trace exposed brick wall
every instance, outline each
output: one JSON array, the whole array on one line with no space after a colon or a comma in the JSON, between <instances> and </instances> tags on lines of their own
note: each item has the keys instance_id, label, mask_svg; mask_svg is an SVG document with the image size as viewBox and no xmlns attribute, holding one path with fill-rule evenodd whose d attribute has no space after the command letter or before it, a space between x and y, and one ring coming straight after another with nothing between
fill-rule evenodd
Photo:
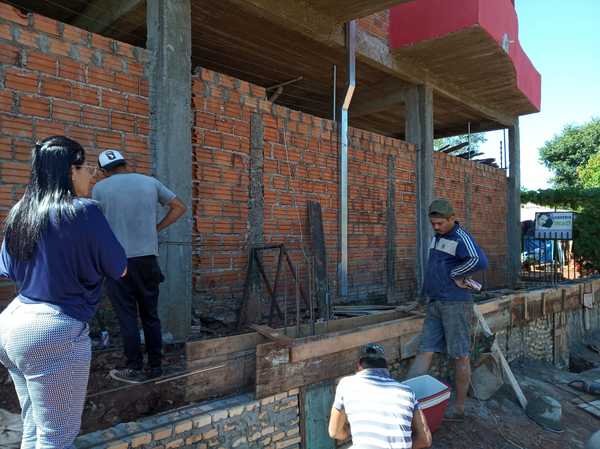
<instances>
[{"instance_id":1,"label":"exposed brick wall","mask_svg":"<svg viewBox=\"0 0 600 449\"><path fill-rule=\"evenodd\" d=\"M9 5L0 2L0 219L4 219L7 212L21 195L29 178L31 149L35 142L51 135L62 134L77 140L85 147L88 160L93 164L99 151L108 147L120 149L136 171L150 174L152 165L148 145L148 82L144 72L146 50L137 48L34 14L25 15ZM13 288L2 284L0 288L0 300L12 296Z\"/></svg>"},{"instance_id":2,"label":"exposed brick wall","mask_svg":"<svg viewBox=\"0 0 600 449\"><path fill-rule=\"evenodd\" d=\"M54 134L64 134L77 140L89 150L88 159L92 161L101 149L108 147L122 149L138 171L150 172L151 162L147 144L148 128L148 86L144 71L145 51L52 20L36 14L23 15L11 6L0 3L0 140L2 147L0 154L1 210L2 217L19 196L29 177L31 148L34 142Z\"/></svg>"},{"instance_id":3,"label":"exposed brick wall","mask_svg":"<svg viewBox=\"0 0 600 449\"><path fill-rule=\"evenodd\" d=\"M458 220L471 232L488 257L490 265L482 278L487 288L504 286L506 281L506 253L507 181L505 171L441 153L435 153L434 157L435 181L435 196L445 197L451 200L455 208Z\"/></svg>"},{"instance_id":4,"label":"exposed brick wall","mask_svg":"<svg viewBox=\"0 0 600 449\"><path fill-rule=\"evenodd\" d=\"M389 9L387 9L377 13L358 19L358 28L379 39L384 40L387 44L389 37Z\"/></svg>"},{"instance_id":5,"label":"exposed brick wall","mask_svg":"<svg viewBox=\"0 0 600 449\"><path fill-rule=\"evenodd\" d=\"M338 261L338 178L337 135L333 122L273 104L264 99L264 89L202 68L193 78L193 104L195 115L193 134L194 156L194 243L194 291L201 307L207 308L206 313L214 313L216 309L233 314L241 298L248 255L251 115L259 113L263 126L263 149L264 243L284 243L305 280L310 247L306 205L308 200L319 201L322 209L332 293L336 291L336 272ZM414 282L415 197L414 188L415 155L413 147L401 141L351 128L349 156L349 281L350 295L353 299L385 295L387 172L388 155L396 156L395 184L398 257L397 276L400 298L411 296L415 289ZM275 266L274 260L267 255L264 262L268 269Z\"/></svg>"},{"instance_id":6,"label":"exposed brick wall","mask_svg":"<svg viewBox=\"0 0 600 449\"><path fill-rule=\"evenodd\" d=\"M199 69L193 80L193 103L195 118L193 134L194 156L194 206L195 226L194 291L203 315L223 313L233 319L241 298L247 262L249 232L251 115L258 114L263 127L263 156L264 243L284 243L306 279L306 259L311 255L306 205L308 200L320 201L322 207L331 292L336 292L336 272L338 261L338 179L337 134L331 121L275 105L264 99L264 89L212 71ZM397 284L398 299L412 298L416 290L414 269L415 249L415 147L398 140L351 128L349 155L349 283L350 300L385 296L388 157L395 156ZM503 171L443 154L435 154L436 194L450 198L455 204L459 220L470 230L489 256L491 267L485 275L486 287L502 286L505 277L506 179ZM267 255L264 262L270 275L274 275L275 259Z\"/></svg>"}]
</instances>

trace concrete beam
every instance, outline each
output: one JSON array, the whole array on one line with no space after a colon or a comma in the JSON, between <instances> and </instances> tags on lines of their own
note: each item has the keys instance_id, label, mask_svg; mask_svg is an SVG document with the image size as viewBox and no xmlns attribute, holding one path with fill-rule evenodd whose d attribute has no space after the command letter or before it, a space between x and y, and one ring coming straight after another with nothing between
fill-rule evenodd
<instances>
[{"instance_id":1,"label":"concrete beam","mask_svg":"<svg viewBox=\"0 0 600 449\"><path fill-rule=\"evenodd\" d=\"M354 118L386 110L400 103L404 103L405 97L406 84L397 79L393 79L362 90L357 91L356 95L356 99L353 103L350 109L350 117Z\"/></svg>"},{"instance_id":2,"label":"concrete beam","mask_svg":"<svg viewBox=\"0 0 600 449\"><path fill-rule=\"evenodd\" d=\"M191 23L190 0L151 0L147 4L148 49L151 53L149 62L151 131L150 138L155 174L158 179L173 190L188 207L188 211L184 217L163 232L159 241L160 261L167 280L161 287L159 310L165 338L169 332L175 340L185 340L189 334L191 324L192 218L191 202L192 194L191 97Z\"/></svg>"},{"instance_id":3,"label":"concrete beam","mask_svg":"<svg viewBox=\"0 0 600 449\"><path fill-rule=\"evenodd\" d=\"M96 33L102 33L108 29L118 20L143 3L143 0L96 0L89 3L85 10L72 22L72 25Z\"/></svg>"},{"instance_id":4,"label":"concrete beam","mask_svg":"<svg viewBox=\"0 0 600 449\"><path fill-rule=\"evenodd\" d=\"M509 163L508 190L507 207L508 205L507 222L507 275L508 287L515 288L519 280L521 261L520 262L521 244L520 209L521 205L520 198L520 140L519 119L517 118L514 123L509 129L509 149L508 153Z\"/></svg>"},{"instance_id":5,"label":"concrete beam","mask_svg":"<svg viewBox=\"0 0 600 449\"><path fill-rule=\"evenodd\" d=\"M433 122L433 94L431 86L421 85L406 90L406 141L416 145L416 182L417 186L416 193L416 218L417 236L416 240L417 254L416 268L417 286L419 290L423 282L430 242L433 235L428 215L428 208L434 196L433 141L434 137Z\"/></svg>"},{"instance_id":6,"label":"concrete beam","mask_svg":"<svg viewBox=\"0 0 600 449\"><path fill-rule=\"evenodd\" d=\"M464 88L447 81L438 75L430 72L415 61L394 56L391 52L387 42L379 39L362 30L357 31L357 58L362 62L376 68L382 69L392 75L409 82L417 84L426 83L435 91L450 99L464 104L473 110L489 119L507 126L512 126L516 117L490 107L483 105Z\"/></svg>"},{"instance_id":7,"label":"concrete beam","mask_svg":"<svg viewBox=\"0 0 600 449\"><path fill-rule=\"evenodd\" d=\"M398 4L407 2L412 0L354 0L350 1L346 0L308 0L308 2L321 12L335 18L338 21L343 22L367 16L384 10Z\"/></svg>"},{"instance_id":8,"label":"concrete beam","mask_svg":"<svg viewBox=\"0 0 600 449\"><path fill-rule=\"evenodd\" d=\"M511 115L482 104L467 91L464 87L458 86L444 79L438 74L431 73L415 61L395 56L391 53L387 42L376 37L361 29L357 29L357 59L362 62L380 70L385 71L402 81L417 84L427 83L437 93L464 104L477 113L495 122L511 127L515 117ZM345 39L341 22L332 16L325 14L310 3L298 0L281 1L277 0L227 0L232 6L238 8L240 12L258 16L301 34L310 39L340 51L344 51Z\"/></svg>"}]
</instances>

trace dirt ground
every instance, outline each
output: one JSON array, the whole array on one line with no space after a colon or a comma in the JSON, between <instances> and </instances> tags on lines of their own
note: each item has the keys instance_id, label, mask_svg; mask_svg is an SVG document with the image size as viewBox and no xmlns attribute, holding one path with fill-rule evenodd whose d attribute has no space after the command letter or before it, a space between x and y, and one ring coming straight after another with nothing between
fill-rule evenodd
<instances>
[{"instance_id":1,"label":"dirt ground","mask_svg":"<svg viewBox=\"0 0 600 449\"><path fill-rule=\"evenodd\" d=\"M111 369L121 367L123 362L120 349L94 350L91 366L90 379L88 385L88 397L83 416L82 433L88 432L108 427L120 422L126 422L140 418L139 410L143 409L146 414L149 409L151 414L158 413L184 404L166 400L159 394L152 394L150 388L148 394L137 394L139 389L135 389L135 400L123 404L123 398L127 396L127 385L110 378L109 373ZM0 408L12 413L20 413L20 409L17 396L6 369L0 365ZM165 348L164 363L169 368L165 370L165 374L170 374L184 369L185 365L183 345L169 345ZM115 390L119 390L118 394L110 392Z\"/></svg>"},{"instance_id":2,"label":"dirt ground","mask_svg":"<svg viewBox=\"0 0 600 449\"><path fill-rule=\"evenodd\" d=\"M441 428L434 434L432 449L576 449L583 448L586 441L592 433L600 429L600 419L578 408L573 402L579 394L566 385L569 381L583 378L592 380L600 378L600 370L596 369L584 373L576 374L558 370L548 364L527 361L513 366L517 378L526 396L530 400L538 395L546 395L560 401L562 409L562 424L563 432L557 433L545 430L525 415L518 403L511 389L505 385L489 400L484 402L469 398L467 405L468 420L464 423L443 423Z\"/></svg>"}]
</instances>

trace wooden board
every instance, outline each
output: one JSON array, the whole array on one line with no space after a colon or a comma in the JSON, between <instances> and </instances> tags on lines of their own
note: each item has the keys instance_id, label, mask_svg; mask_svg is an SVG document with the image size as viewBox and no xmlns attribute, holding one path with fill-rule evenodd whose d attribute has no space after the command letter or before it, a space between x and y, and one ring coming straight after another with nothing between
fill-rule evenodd
<instances>
[{"instance_id":1,"label":"wooden board","mask_svg":"<svg viewBox=\"0 0 600 449\"><path fill-rule=\"evenodd\" d=\"M325 239L323 227L321 206L320 203L313 201L308 201L308 213L312 252L314 256L315 270L315 295L319 313L319 317L326 318L330 312L328 305L329 292L327 274L327 261Z\"/></svg>"},{"instance_id":2,"label":"wooden board","mask_svg":"<svg viewBox=\"0 0 600 449\"><path fill-rule=\"evenodd\" d=\"M284 334L282 332L265 325L252 324L252 325L247 326L254 330L259 334L268 339L274 341L279 341L283 343L292 344L293 338Z\"/></svg>"},{"instance_id":3,"label":"wooden board","mask_svg":"<svg viewBox=\"0 0 600 449\"><path fill-rule=\"evenodd\" d=\"M267 342L267 338L255 332L238 335L194 341L186 343L186 360L191 361L252 349L255 349L258 344ZM315 331L317 335L351 329L367 325L398 319L406 316L405 312L394 310L373 314L371 315L320 322L315 324ZM285 335L293 337L310 335L311 325L301 325L298 332L295 326L291 326L285 329L276 329L276 331L281 332Z\"/></svg>"},{"instance_id":4,"label":"wooden board","mask_svg":"<svg viewBox=\"0 0 600 449\"><path fill-rule=\"evenodd\" d=\"M256 391L257 400L288 390L355 373L360 354L359 347L293 363L289 360L289 349L279 343L274 342L258 345L257 350ZM400 353L400 339L396 337L388 340L377 342L384 346L389 361L396 360Z\"/></svg>"},{"instance_id":5,"label":"wooden board","mask_svg":"<svg viewBox=\"0 0 600 449\"><path fill-rule=\"evenodd\" d=\"M252 390L255 384L256 372L256 350L248 350L191 363L188 363L188 369L197 369L218 367L209 371L202 371L185 378L185 402L196 402L231 394Z\"/></svg>"},{"instance_id":6,"label":"wooden board","mask_svg":"<svg viewBox=\"0 0 600 449\"><path fill-rule=\"evenodd\" d=\"M513 389L522 408L525 409L527 405L527 400L524 395L517 380L514 375L499 346L495 340L492 346L492 352L500 362L504 375ZM490 336L492 333L485 319L477 307L474 307L474 311L478 321L484 333Z\"/></svg>"},{"instance_id":7,"label":"wooden board","mask_svg":"<svg viewBox=\"0 0 600 449\"><path fill-rule=\"evenodd\" d=\"M297 362L320 357L329 354L359 347L367 343L381 341L393 337L399 337L406 334L411 334L421 329L423 324L423 319L419 318L409 317L387 322L363 327L359 330L351 331L353 330L332 334L328 334L322 338L314 340L306 339L303 341L296 340L291 349L291 356L292 362Z\"/></svg>"}]
</instances>

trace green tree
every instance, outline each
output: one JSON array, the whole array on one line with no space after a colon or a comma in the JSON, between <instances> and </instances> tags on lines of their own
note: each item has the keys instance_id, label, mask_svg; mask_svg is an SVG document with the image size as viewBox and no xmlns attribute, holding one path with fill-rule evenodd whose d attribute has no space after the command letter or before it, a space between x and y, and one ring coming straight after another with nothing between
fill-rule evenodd
<instances>
[{"instance_id":1,"label":"green tree","mask_svg":"<svg viewBox=\"0 0 600 449\"><path fill-rule=\"evenodd\" d=\"M437 139L434 140L434 150L438 151L442 148L448 145L451 147L460 144L460 143L469 141L469 136L467 134L450 137ZM471 152L475 153L479 149L481 145L487 141L485 133L476 133L470 135ZM468 151L467 146L462 151Z\"/></svg>"},{"instance_id":2,"label":"green tree","mask_svg":"<svg viewBox=\"0 0 600 449\"><path fill-rule=\"evenodd\" d=\"M600 188L600 152L598 152L592 156L585 165L578 168L577 171L578 177L581 183L584 188Z\"/></svg>"},{"instance_id":3,"label":"green tree","mask_svg":"<svg viewBox=\"0 0 600 449\"><path fill-rule=\"evenodd\" d=\"M582 182L578 175L578 167L585 166L593 155L600 151L600 119L596 118L581 126L570 124L565 126L561 134L554 136L551 140L547 141L539 151L540 159L554 174L552 181L554 186L558 188L571 187L582 187Z\"/></svg>"}]
</instances>

